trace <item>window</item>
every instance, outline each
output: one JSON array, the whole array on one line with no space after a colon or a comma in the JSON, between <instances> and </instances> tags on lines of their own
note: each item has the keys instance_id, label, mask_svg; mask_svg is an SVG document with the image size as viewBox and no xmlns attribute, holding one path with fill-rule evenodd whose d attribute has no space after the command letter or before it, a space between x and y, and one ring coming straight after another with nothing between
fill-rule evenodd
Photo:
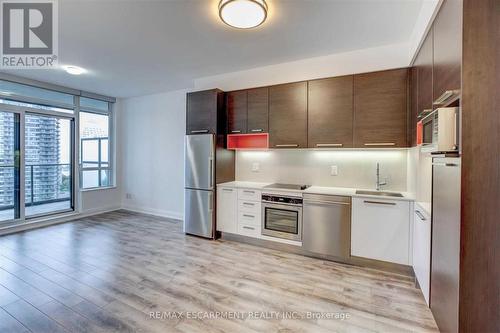
<instances>
[{"instance_id":1,"label":"window","mask_svg":"<svg viewBox=\"0 0 500 333\"><path fill-rule=\"evenodd\" d=\"M87 189L92 188L112 186L113 184L111 158L111 114L109 110L109 103L96 100L91 100L87 98L81 98L80 125L80 174L81 188ZM105 111L102 103L106 104L107 108Z\"/></svg>"},{"instance_id":2,"label":"window","mask_svg":"<svg viewBox=\"0 0 500 333\"><path fill-rule=\"evenodd\" d=\"M29 217L72 209L72 139L73 120L44 115L26 113L25 120L25 216Z\"/></svg>"},{"instance_id":3,"label":"window","mask_svg":"<svg viewBox=\"0 0 500 333\"><path fill-rule=\"evenodd\" d=\"M72 89L23 79L18 83L14 77L0 73L0 227L17 224L33 218L74 210L76 188L96 188L114 185L113 160L113 116L111 108L114 98L87 93ZM75 183L75 173L80 176L80 184ZM74 127L79 118L79 128Z\"/></svg>"},{"instance_id":4,"label":"window","mask_svg":"<svg viewBox=\"0 0 500 333\"><path fill-rule=\"evenodd\" d=\"M0 80L0 96L2 99L16 101L26 101L29 103L51 106L60 106L72 108L74 104L74 100L73 95L36 87L12 82Z\"/></svg>"}]
</instances>

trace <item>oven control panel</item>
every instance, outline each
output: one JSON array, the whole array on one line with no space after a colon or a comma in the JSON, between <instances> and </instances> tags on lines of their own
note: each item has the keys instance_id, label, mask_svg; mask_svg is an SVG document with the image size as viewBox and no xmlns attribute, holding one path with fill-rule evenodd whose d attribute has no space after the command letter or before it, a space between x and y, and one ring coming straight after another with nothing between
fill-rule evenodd
<instances>
[{"instance_id":1,"label":"oven control panel","mask_svg":"<svg viewBox=\"0 0 500 333\"><path fill-rule=\"evenodd\" d=\"M271 202L287 204L296 205L302 205L303 203L303 199L299 197L295 197L279 196L264 194L262 196L262 201L267 202Z\"/></svg>"}]
</instances>

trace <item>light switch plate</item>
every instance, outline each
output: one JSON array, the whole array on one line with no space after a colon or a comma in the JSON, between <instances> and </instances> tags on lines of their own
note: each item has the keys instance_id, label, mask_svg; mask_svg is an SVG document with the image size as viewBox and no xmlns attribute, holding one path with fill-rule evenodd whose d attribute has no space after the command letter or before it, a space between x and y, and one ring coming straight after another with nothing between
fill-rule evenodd
<instances>
[{"instance_id":1,"label":"light switch plate","mask_svg":"<svg viewBox=\"0 0 500 333\"><path fill-rule=\"evenodd\" d=\"M331 168L330 172L331 176L337 176L338 174L338 167L336 165L332 165Z\"/></svg>"},{"instance_id":2,"label":"light switch plate","mask_svg":"<svg viewBox=\"0 0 500 333\"><path fill-rule=\"evenodd\" d=\"M260 168L260 164L256 162L255 162L253 163L252 164L252 172L259 172Z\"/></svg>"}]
</instances>

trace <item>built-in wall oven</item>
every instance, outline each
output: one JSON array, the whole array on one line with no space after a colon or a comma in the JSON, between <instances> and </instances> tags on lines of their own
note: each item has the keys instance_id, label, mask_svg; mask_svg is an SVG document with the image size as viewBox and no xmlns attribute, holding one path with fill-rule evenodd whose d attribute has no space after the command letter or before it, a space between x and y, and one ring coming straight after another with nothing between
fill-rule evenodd
<instances>
[{"instance_id":1,"label":"built-in wall oven","mask_svg":"<svg viewBox=\"0 0 500 333\"><path fill-rule=\"evenodd\" d=\"M288 195L268 193L264 193L262 196L262 235L287 239L289 240L300 241L302 240L302 216L303 200L301 196Z\"/></svg>"}]
</instances>

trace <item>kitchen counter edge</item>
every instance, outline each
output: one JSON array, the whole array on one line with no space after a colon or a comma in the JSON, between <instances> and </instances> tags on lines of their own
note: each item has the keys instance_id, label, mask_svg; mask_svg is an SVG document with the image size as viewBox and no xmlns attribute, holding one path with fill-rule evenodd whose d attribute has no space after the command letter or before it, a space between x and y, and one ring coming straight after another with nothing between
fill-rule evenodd
<instances>
[{"instance_id":1,"label":"kitchen counter edge","mask_svg":"<svg viewBox=\"0 0 500 333\"><path fill-rule=\"evenodd\" d=\"M414 201L414 194L409 192L397 192L402 194L404 197L391 197L372 195L368 195L356 194L356 190L371 190L369 189L352 188L336 187L330 187L312 186L302 191L293 190L289 190L289 192L297 192L305 194L335 195L357 197L376 198L380 200L391 200ZM251 182L241 181L233 181L229 182L217 184L217 187L234 188L239 188L256 189L261 190L270 183ZM280 192L287 191L279 189ZM392 190L387 192L393 192Z\"/></svg>"}]
</instances>

